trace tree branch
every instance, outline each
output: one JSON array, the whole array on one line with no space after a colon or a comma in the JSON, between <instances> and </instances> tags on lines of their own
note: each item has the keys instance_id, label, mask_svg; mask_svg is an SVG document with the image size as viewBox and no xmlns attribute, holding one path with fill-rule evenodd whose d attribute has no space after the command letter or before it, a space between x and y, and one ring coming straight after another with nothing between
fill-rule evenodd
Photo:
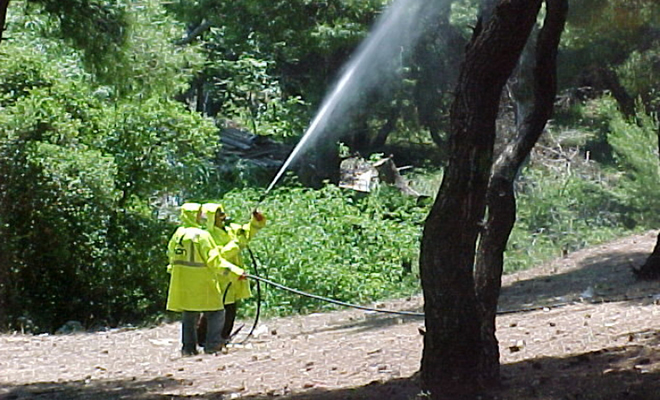
<instances>
[{"instance_id":1,"label":"tree branch","mask_svg":"<svg viewBox=\"0 0 660 400\"><path fill-rule=\"evenodd\" d=\"M205 19L199 24L199 25L189 32L187 36L180 40L175 43L178 45L185 45L189 44L207 30L212 26L211 22Z\"/></svg>"},{"instance_id":2,"label":"tree branch","mask_svg":"<svg viewBox=\"0 0 660 400\"><path fill-rule=\"evenodd\" d=\"M7 12L10 0L0 0L0 43L2 42L4 30L5 30L5 25Z\"/></svg>"}]
</instances>

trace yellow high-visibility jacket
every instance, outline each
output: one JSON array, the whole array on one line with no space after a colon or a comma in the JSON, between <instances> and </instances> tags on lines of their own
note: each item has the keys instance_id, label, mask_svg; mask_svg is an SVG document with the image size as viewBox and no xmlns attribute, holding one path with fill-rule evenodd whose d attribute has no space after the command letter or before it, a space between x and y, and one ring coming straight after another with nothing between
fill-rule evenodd
<instances>
[{"instance_id":1,"label":"yellow high-visibility jacket","mask_svg":"<svg viewBox=\"0 0 660 400\"><path fill-rule=\"evenodd\" d=\"M215 214L220 211L224 212L223 205L215 203L207 203L202 206L202 210L206 215L207 219L206 226L207 231L211 234L218 248L220 256L240 268L244 268L244 263L242 258L241 251L256 234L262 228L266 225L266 218L258 222L253 216L250 222L242 225L238 224L233 224L221 227L215 226ZM231 281L221 278L220 283L222 287L224 300L225 305L234 303L238 300L249 298L251 294L249 283L247 280Z\"/></svg>"},{"instance_id":2,"label":"yellow high-visibility jacket","mask_svg":"<svg viewBox=\"0 0 660 400\"><path fill-rule=\"evenodd\" d=\"M243 270L221 258L218 250L211 236L207 231L193 227L183 227L178 229L172 237L168 245L168 253L171 275L167 303L167 309L173 311L209 311L220 310L224 308L219 284L220 280L234 283L243 272Z\"/></svg>"},{"instance_id":3,"label":"yellow high-visibility jacket","mask_svg":"<svg viewBox=\"0 0 660 400\"><path fill-rule=\"evenodd\" d=\"M197 222L198 215L201 211L202 204L188 202L183 204L180 208L180 217L181 225L177 229L173 235L179 235L183 232L179 232L186 228L193 227L200 228L200 224ZM171 246L173 243L171 240L168 246L168 255L172 251ZM173 265L169 264L167 266L167 272L171 274L172 266Z\"/></svg>"}]
</instances>

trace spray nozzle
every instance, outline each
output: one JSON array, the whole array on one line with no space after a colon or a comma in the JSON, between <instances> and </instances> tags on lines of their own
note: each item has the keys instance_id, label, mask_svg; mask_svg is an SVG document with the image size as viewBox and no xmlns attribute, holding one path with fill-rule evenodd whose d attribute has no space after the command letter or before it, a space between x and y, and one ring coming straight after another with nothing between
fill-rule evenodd
<instances>
[{"instance_id":1,"label":"spray nozzle","mask_svg":"<svg viewBox=\"0 0 660 400\"><path fill-rule=\"evenodd\" d=\"M253 208L253 212L257 210L259 205L264 201L268 194L268 191L266 191L258 198L257 202Z\"/></svg>"}]
</instances>

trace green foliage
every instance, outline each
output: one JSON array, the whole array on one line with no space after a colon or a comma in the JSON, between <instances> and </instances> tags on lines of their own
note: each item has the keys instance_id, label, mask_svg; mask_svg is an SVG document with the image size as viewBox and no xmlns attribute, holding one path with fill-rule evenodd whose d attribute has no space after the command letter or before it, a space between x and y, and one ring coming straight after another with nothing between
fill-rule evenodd
<instances>
[{"instance_id":1,"label":"green foliage","mask_svg":"<svg viewBox=\"0 0 660 400\"><path fill-rule=\"evenodd\" d=\"M207 175L211 159L218 147L217 130L211 122L187 110L180 103L152 98L145 101L130 99L109 110L109 133L104 137L103 149L114 156L119 168L116 184L119 189L123 191L123 198L127 199L133 196L144 199L157 193L172 190L179 190L199 184Z\"/></svg>"},{"instance_id":2,"label":"green foliage","mask_svg":"<svg viewBox=\"0 0 660 400\"><path fill-rule=\"evenodd\" d=\"M86 65L100 75L111 76L114 71L108 71L107 64L113 65L111 60L122 57L129 23L126 11L126 4L122 1L96 0L35 0L27 5L37 4L41 6L44 13L56 21L57 25L50 32L68 41L75 47L82 50Z\"/></svg>"},{"instance_id":3,"label":"green foliage","mask_svg":"<svg viewBox=\"0 0 660 400\"><path fill-rule=\"evenodd\" d=\"M271 193L260 207L268 218L268 224L252 242L251 247L259 261L261 275L284 285L315 294L353 303L363 303L379 299L416 293L419 288L418 279L411 272L411 267L416 261L423 220L428 210L425 206L419 206L414 198L404 196L391 187L382 187L375 193L364 195L345 191L331 184L317 191L302 188L280 189ZM265 288L265 305L268 312L282 314L327 309L330 305L273 288ZM225 207L239 222L247 219L249 208L254 205L257 193L252 191L228 192L222 201Z\"/></svg>"},{"instance_id":4,"label":"green foliage","mask_svg":"<svg viewBox=\"0 0 660 400\"><path fill-rule=\"evenodd\" d=\"M165 47L142 45L154 62L147 68L135 68L130 75L114 77L116 81L139 82L137 86L97 86L94 75L84 69L83 57L75 50L49 37L42 27L49 25L39 16L12 13L7 37L12 39L2 43L0 80L0 228L3 277L0 287L3 312L2 328L14 328L19 318L31 321L33 331L53 331L69 319L77 320L88 326L141 321L163 307L166 279L162 274L166 261L163 246L172 230L171 224L153 217L160 200L170 192L179 193L206 179L209 162L217 148L217 130L211 121L189 111L170 98L187 78L185 69L177 70L183 58L172 57L175 62L157 62L167 56ZM144 79L135 79L145 73Z\"/></svg>"},{"instance_id":5,"label":"green foliage","mask_svg":"<svg viewBox=\"0 0 660 400\"><path fill-rule=\"evenodd\" d=\"M254 133L265 136L273 136L279 138L286 138L303 131L308 119L300 118L306 115L306 104L297 96L285 97L282 92L280 83L269 73L269 63L243 54L236 60L220 60L206 73L212 73L215 86L214 93L218 102L222 104L221 112L224 117L244 126L249 126Z\"/></svg>"},{"instance_id":6,"label":"green foliage","mask_svg":"<svg viewBox=\"0 0 660 400\"><path fill-rule=\"evenodd\" d=\"M610 131L608 135L608 141L612 145L617 166L623 175L621 182L622 186L630 196L630 202L635 211L635 217L648 226L656 226L660 220L657 215L657 210L660 205L660 200L657 195L660 188L660 162L658 152L658 122L657 115L650 115L643 111L643 107L638 107L641 109L633 120L627 121L610 101L604 101L603 114L610 116Z\"/></svg>"},{"instance_id":7,"label":"green foliage","mask_svg":"<svg viewBox=\"0 0 660 400\"><path fill-rule=\"evenodd\" d=\"M109 223L117 196L114 185L114 175L117 170L114 160L97 149L90 148L86 143L94 135L88 128L93 128L98 110L94 101L87 102L82 87L68 86L57 80L50 80L49 88L34 88L0 113L0 180L2 188L0 198L0 230L4 239L0 249L11 262L9 277L12 284L7 291L9 317L28 316L40 330L52 330L68 316L77 315L80 320L87 320L89 316L80 313L92 310L85 302L96 298L90 294L95 282L89 272L101 267ZM2 61L7 65L12 63L10 59Z\"/></svg>"},{"instance_id":8,"label":"green foliage","mask_svg":"<svg viewBox=\"0 0 660 400\"><path fill-rule=\"evenodd\" d=\"M622 83L632 97L639 98L644 106L647 110L656 112L660 111L660 43L656 42L651 48L647 49L634 51L630 53L626 61L617 70L618 74L621 78Z\"/></svg>"},{"instance_id":9,"label":"green foliage","mask_svg":"<svg viewBox=\"0 0 660 400\"><path fill-rule=\"evenodd\" d=\"M203 65L197 46L178 46L173 42L183 29L182 25L171 19L158 2L151 0L135 3L124 1L82 0L35 0L22 13L10 6L10 40L15 40L12 31L37 35L41 46L48 46L50 51L64 53L83 62L86 70L93 74L87 77L110 87L106 94L116 99L122 96L137 95L144 97L155 96L170 96L186 89L191 78ZM70 43L78 52L74 53L65 44Z\"/></svg>"},{"instance_id":10,"label":"green foliage","mask_svg":"<svg viewBox=\"0 0 660 400\"><path fill-rule=\"evenodd\" d=\"M589 71L594 68L609 66L617 67L628 58L631 52L644 51L652 46L654 36L651 32L657 31L660 18L660 3L654 0L579 0L571 2L566 28L562 36L560 60L558 67L560 86L572 88L577 85L590 85L590 81L580 82L584 78L589 79Z\"/></svg>"},{"instance_id":11,"label":"green foliage","mask_svg":"<svg viewBox=\"0 0 660 400\"><path fill-rule=\"evenodd\" d=\"M379 0L360 2L333 0L324 2L296 1L253 1L232 3L215 0L207 0L192 3L180 1L169 4L168 8L182 21L186 22L192 29L204 23L212 26L198 38L206 51L207 65L197 82L207 95L204 106L199 109L253 130L256 134L273 136L286 140L291 137L299 137L312 117L311 113L319 106L332 82L337 79L341 68L366 34L370 25L386 3Z\"/></svg>"},{"instance_id":12,"label":"green foliage","mask_svg":"<svg viewBox=\"0 0 660 400\"><path fill-rule=\"evenodd\" d=\"M525 169L519 182L517 192L518 206L517 221L511 234L505 255L505 273L514 272L566 254L573 251L608 240L635 226L635 222L629 214L631 210L626 193L619 188L617 180L605 179L600 171L595 172L585 168L575 168L568 164L563 168L551 168L539 165Z\"/></svg>"},{"instance_id":13,"label":"green foliage","mask_svg":"<svg viewBox=\"0 0 660 400\"><path fill-rule=\"evenodd\" d=\"M98 299L96 321L111 326L127 323L140 323L163 313L169 279L166 269L167 261L165 247L175 227L168 221L156 218L151 204L136 199L122 212L115 214L108 232L107 256L102 260L105 264L103 269L98 271L93 286Z\"/></svg>"},{"instance_id":14,"label":"green foliage","mask_svg":"<svg viewBox=\"0 0 660 400\"><path fill-rule=\"evenodd\" d=\"M169 98L178 95L186 90L190 82L203 66L203 58L197 46L177 46L174 39L179 37L184 29L183 24L177 22L168 15L159 2L152 0L146 0L130 7L128 13L131 23L126 32L126 48L115 62L107 62L103 65L108 69L103 75L102 82L113 86L120 95L127 96L138 96L142 98L157 97Z\"/></svg>"}]
</instances>

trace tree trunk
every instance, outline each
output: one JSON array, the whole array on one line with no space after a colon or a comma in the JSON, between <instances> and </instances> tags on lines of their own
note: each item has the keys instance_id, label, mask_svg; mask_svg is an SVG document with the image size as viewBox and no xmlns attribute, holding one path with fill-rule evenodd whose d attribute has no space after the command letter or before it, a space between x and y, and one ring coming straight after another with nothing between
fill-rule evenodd
<instances>
[{"instance_id":1,"label":"tree trunk","mask_svg":"<svg viewBox=\"0 0 660 400\"><path fill-rule=\"evenodd\" d=\"M546 0L546 15L543 27L537 40L532 79L532 103L527 107L519 107L527 113L521 116L516 137L504 150L494 164L487 193L487 219L479 243L475 268L475 285L481 313L481 331L485 355L481 368L492 382L499 381L499 346L495 334L495 321L503 268L503 254L516 218L516 202L514 192L514 180L524 161L542 133L546 124L552 113L556 90L556 57L558 45L564 26L568 7L567 0Z\"/></svg>"},{"instance_id":2,"label":"tree trunk","mask_svg":"<svg viewBox=\"0 0 660 400\"><path fill-rule=\"evenodd\" d=\"M391 107L386 118L386 122L379 130L376 136L370 144L370 149L380 149L384 147L386 143L387 139L396 126L396 123L399 117L399 107Z\"/></svg>"},{"instance_id":3,"label":"tree trunk","mask_svg":"<svg viewBox=\"0 0 660 400\"><path fill-rule=\"evenodd\" d=\"M646 260L644 264L638 269L633 269L634 274L638 279L647 280L660 280L660 234L658 234L658 238L655 246L652 252Z\"/></svg>"},{"instance_id":4,"label":"tree trunk","mask_svg":"<svg viewBox=\"0 0 660 400\"><path fill-rule=\"evenodd\" d=\"M9 323L7 315L11 305L9 298L11 291L9 287L11 281L10 277L11 265L7 243L0 245L0 329L4 330L8 329ZM8 238L10 236L5 234L5 230L0 226L0 233L4 238Z\"/></svg>"},{"instance_id":5,"label":"tree trunk","mask_svg":"<svg viewBox=\"0 0 660 400\"><path fill-rule=\"evenodd\" d=\"M438 196L425 224L421 247L420 270L425 301L426 329L421 367L422 386L437 399L471 399L482 389L492 386L488 372L480 369L484 364L485 353L480 332L480 322L473 273L476 240L480 232L485 208L495 134L495 125L501 91L516 63L534 24L541 5L541 0L501 0L491 18L485 26L478 22L473 38L467 48L466 57L460 73L450 118L450 157Z\"/></svg>"},{"instance_id":6,"label":"tree trunk","mask_svg":"<svg viewBox=\"0 0 660 400\"><path fill-rule=\"evenodd\" d=\"M625 88L621 83L616 72L607 66L599 65L594 65L585 71L581 76L579 82L580 86L588 88L592 92L591 96L599 95L607 91L609 91L617 102L622 113L627 117L632 117L635 113L635 100L627 92Z\"/></svg>"},{"instance_id":7,"label":"tree trunk","mask_svg":"<svg viewBox=\"0 0 660 400\"><path fill-rule=\"evenodd\" d=\"M641 267L637 269L633 269L633 273L638 279L645 280L660 280L660 232L657 239L656 244L652 252ZM658 131L658 150L660 155L660 131Z\"/></svg>"},{"instance_id":8,"label":"tree trunk","mask_svg":"<svg viewBox=\"0 0 660 400\"><path fill-rule=\"evenodd\" d=\"M0 44L2 41L5 28L6 17L9 4L10 0L0 0Z\"/></svg>"}]
</instances>

